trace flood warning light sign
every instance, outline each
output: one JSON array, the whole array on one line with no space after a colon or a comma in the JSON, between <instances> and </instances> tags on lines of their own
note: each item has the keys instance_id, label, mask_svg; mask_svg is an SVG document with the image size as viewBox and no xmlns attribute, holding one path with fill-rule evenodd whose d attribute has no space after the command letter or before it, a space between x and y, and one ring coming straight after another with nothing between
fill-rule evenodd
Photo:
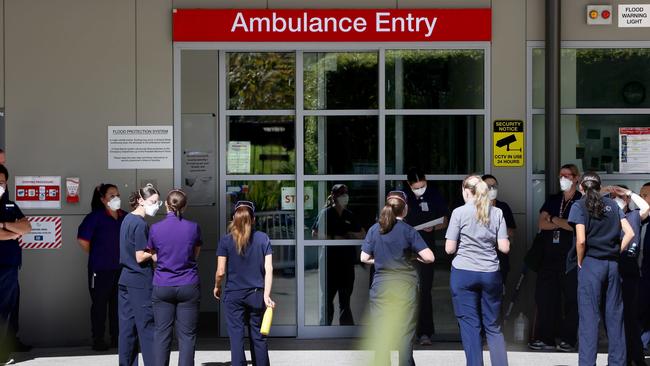
<instances>
[{"instance_id":1,"label":"flood warning light sign","mask_svg":"<svg viewBox=\"0 0 650 366\"><path fill-rule=\"evenodd\" d=\"M520 120L495 120L493 128L493 164L497 167L520 167L524 165L524 122Z\"/></svg>"}]
</instances>

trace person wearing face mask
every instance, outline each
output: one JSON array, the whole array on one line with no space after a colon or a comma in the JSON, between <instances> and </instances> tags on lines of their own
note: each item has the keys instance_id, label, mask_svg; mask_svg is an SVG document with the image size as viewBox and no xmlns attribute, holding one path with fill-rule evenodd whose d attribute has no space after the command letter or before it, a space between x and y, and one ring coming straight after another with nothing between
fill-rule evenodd
<instances>
[{"instance_id":1,"label":"person wearing face mask","mask_svg":"<svg viewBox=\"0 0 650 366\"><path fill-rule=\"evenodd\" d=\"M454 255L450 277L450 287L454 312L459 323L462 342L468 366L483 366L483 351L481 335L483 331L487 340L492 365L507 366L508 362L504 338L501 329L500 319L502 296L502 282L497 255L497 250L508 254L510 247L506 224L501 210L491 205L488 195L488 186L479 176L473 175L466 178L462 184L462 193L465 204L452 212L446 235L445 251L450 255Z\"/></svg>"},{"instance_id":2,"label":"person wearing face mask","mask_svg":"<svg viewBox=\"0 0 650 366\"><path fill-rule=\"evenodd\" d=\"M326 318L321 321L321 325L332 325L334 313L334 298L338 292L339 301L339 325L355 325L350 304L350 299L353 291L355 278L355 266L358 262L358 255L355 246L345 246L326 246L325 252L326 260ZM331 189L326 208L320 212L316 221L312 227L312 237L320 239L336 240L347 239L362 239L365 235L365 231L351 211L347 208L349 201L348 187L344 184L335 184Z\"/></svg>"},{"instance_id":3,"label":"person wearing face mask","mask_svg":"<svg viewBox=\"0 0 650 366\"><path fill-rule=\"evenodd\" d=\"M424 173L421 169L413 167L407 171L407 182L410 188L406 190L407 202L409 209L404 221L411 226L415 226L443 217L445 222L436 226L423 229L418 231L432 252L435 253L435 231L441 230L447 227L448 206L446 201L433 186L429 187ZM419 278L419 297L416 338L420 345L432 345L431 339L435 331L433 315L432 294L434 275L434 264L418 262L416 266Z\"/></svg>"},{"instance_id":4,"label":"person wearing face mask","mask_svg":"<svg viewBox=\"0 0 650 366\"><path fill-rule=\"evenodd\" d=\"M644 349L648 349L650 342L650 233L648 223L650 221L647 217L642 223L642 229L640 243L642 243L640 257L640 272L639 301L640 324L642 331L642 342ZM647 182L641 187L639 195L650 205L650 182Z\"/></svg>"},{"instance_id":5,"label":"person wearing face mask","mask_svg":"<svg viewBox=\"0 0 650 366\"><path fill-rule=\"evenodd\" d=\"M639 321L639 296L640 272L638 260L640 252L641 234L641 222L647 218L650 210L650 205L640 196L629 190L626 185L602 187L601 193L609 194L623 212L626 218L635 234L627 248L620 256L617 264L622 281L621 286L624 311L623 313L627 354L627 364L642 365L646 365L641 337L641 325ZM630 202L636 205L637 209L630 209ZM625 233L621 231L621 239Z\"/></svg>"},{"instance_id":6,"label":"person wearing face mask","mask_svg":"<svg viewBox=\"0 0 650 366\"><path fill-rule=\"evenodd\" d=\"M22 254L18 239L31 231L31 225L16 203L10 200L7 193L7 182L10 176L4 165L0 165L0 364L11 364L10 352L16 350L14 342L15 337L12 318L16 313L20 291L18 279L18 273L22 263Z\"/></svg>"},{"instance_id":7,"label":"person wearing face mask","mask_svg":"<svg viewBox=\"0 0 650 366\"><path fill-rule=\"evenodd\" d=\"M162 204L159 200L159 192L153 185L148 184L130 195L129 202L133 210L125 216L120 231L120 262L122 269L119 281L118 313L119 321L119 342L118 349L120 366L138 366L138 344L143 357L145 365L154 365L155 359L153 352L154 322L152 307L153 252L148 246L149 229L144 216L154 216Z\"/></svg>"},{"instance_id":8,"label":"person wearing face mask","mask_svg":"<svg viewBox=\"0 0 650 366\"><path fill-rule=\"evenodd\" d=\"M91 319L92 349L96 351L104 351L109 348L104 339L107 317L109 326L109 334L111 338L111 346L117 347L118 337L117 306L118 282L121 268L119 261L120 257L119 246L120 227L127 213L120 209L121 205L120 195L116 186L112 184L101 184L94 188L91 204L92 211L85 217L78 229L77 240L83 250L88 254L88 286L92 302L90 311Z\"/></svg>"},{"instance_id":9,"label":"person wearing face mask","mask_svg":"<svg viewBox=\"0 0 650 366\"><path fill-rule=\"evenodd\" d=\"M572 206L583 196L577 190L577 184L579 177L579 170L574 164L562 165L559 174L559 181L562 192L550 195L540 210L538 222L538 227L543 237L543 257L537 276L535 296L536 306L536 319L534 325L534 341L528 344L529 348L533 350L549 350L554 349L564 352L571 352L575 350L577 339L578 316L577 303L577 271L575 266L569 263L575 263L575 251L570 251L574 244L573 228L569 225L567 220ZM556 344L556 337L561 341Z\"/></svg>"},{"instance_id":10,"label":"person wearing face mask","mask_svg":"<svg viewBox=\"0 0 650 366\"><path fill-rule=\"evenodd\" d=\"M509 205L505 202L497 199L498 195L498 180L492 175L486 174L481 177L488 186L489 187L488 196L492 206L499 208L502 212L505 220L509 239L513 238L516 225L512 211ZM499 259L500 266L500 270L502 277L504 286L505 286L510 267L509 256L497 250L497 255Z\"/></svg>"}]
</instances>

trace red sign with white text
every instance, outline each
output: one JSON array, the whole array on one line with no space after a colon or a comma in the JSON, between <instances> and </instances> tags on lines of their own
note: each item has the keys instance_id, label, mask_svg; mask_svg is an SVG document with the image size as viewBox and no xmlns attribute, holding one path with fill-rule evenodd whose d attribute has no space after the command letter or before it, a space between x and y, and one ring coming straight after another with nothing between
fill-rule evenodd
<instances>
[{"instance_id":1,"label":"red sign with white text","mask_svg":"<svg viewBox=\"0 0 650 366\"><path fill-rule=\"evenodd\" d=\"M178 42L394 42L491 41L491 9L487 8L474 9L300 9L275 10L269 9L173 9L173 41Z\"/></svg>"}]
</instances>

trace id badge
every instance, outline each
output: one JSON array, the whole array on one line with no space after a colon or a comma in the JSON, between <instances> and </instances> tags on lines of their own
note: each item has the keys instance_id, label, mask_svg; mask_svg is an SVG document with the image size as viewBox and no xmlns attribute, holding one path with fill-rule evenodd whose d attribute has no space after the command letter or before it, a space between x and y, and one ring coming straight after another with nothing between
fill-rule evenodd
<instances>
[{"instance_id":1,"label":"id badge","mask_svg":"<svg viewBox=\"0 0 650 366\"><path fill-rule=\"evenodd\" d=\"M553 232L553 243L555 244L559 244L560 242L560 232L561 231L557 230Z\"/></svg>"},{"instance_id":2,"label":"id badge","mask_svg":"<svg viewBox=\"0 0 650 366\"><path fill-rule=\"evenodd\" d=\"M420 203L421 209L424 212L428 212L429 210L428 203L426 202L422 202Z\"/></svg>"}]
</instances>

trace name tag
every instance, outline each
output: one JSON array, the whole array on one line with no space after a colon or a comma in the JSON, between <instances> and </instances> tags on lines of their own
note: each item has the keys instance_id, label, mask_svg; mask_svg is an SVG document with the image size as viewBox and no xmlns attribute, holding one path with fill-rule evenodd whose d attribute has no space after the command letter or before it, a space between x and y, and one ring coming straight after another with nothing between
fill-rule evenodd
<instances>
[{"instance_id":1,"label":"name tag","mask_svg":"<svg viewBox=\"0 0 650 366\"><path fill-rule=\"evenodd\" d=\"M428 212L429 210L428 203L426 202L421 202L420 205L422 211L424 212Z\"/></svg>"},{"instance_id":2,"label":"name tag","mask_svg":"<svg viewBox=\"0 0 650 366\"><path fill-rule=\"evenodd\" d=\"M555 244L559 244L560 242L560 232L561 231L557 230L553 232L553 243Z\"/></svg>"},{"instance_id":3,"label":"name tag","mask_svg":"<svg viewBox=\"0 0 650 366\"><path fill-rule=\"evenodd\" d=\"M13 204L6 204L5 207L9 208L13 208L16 206Z\"/></svg>"}]
</instances>

